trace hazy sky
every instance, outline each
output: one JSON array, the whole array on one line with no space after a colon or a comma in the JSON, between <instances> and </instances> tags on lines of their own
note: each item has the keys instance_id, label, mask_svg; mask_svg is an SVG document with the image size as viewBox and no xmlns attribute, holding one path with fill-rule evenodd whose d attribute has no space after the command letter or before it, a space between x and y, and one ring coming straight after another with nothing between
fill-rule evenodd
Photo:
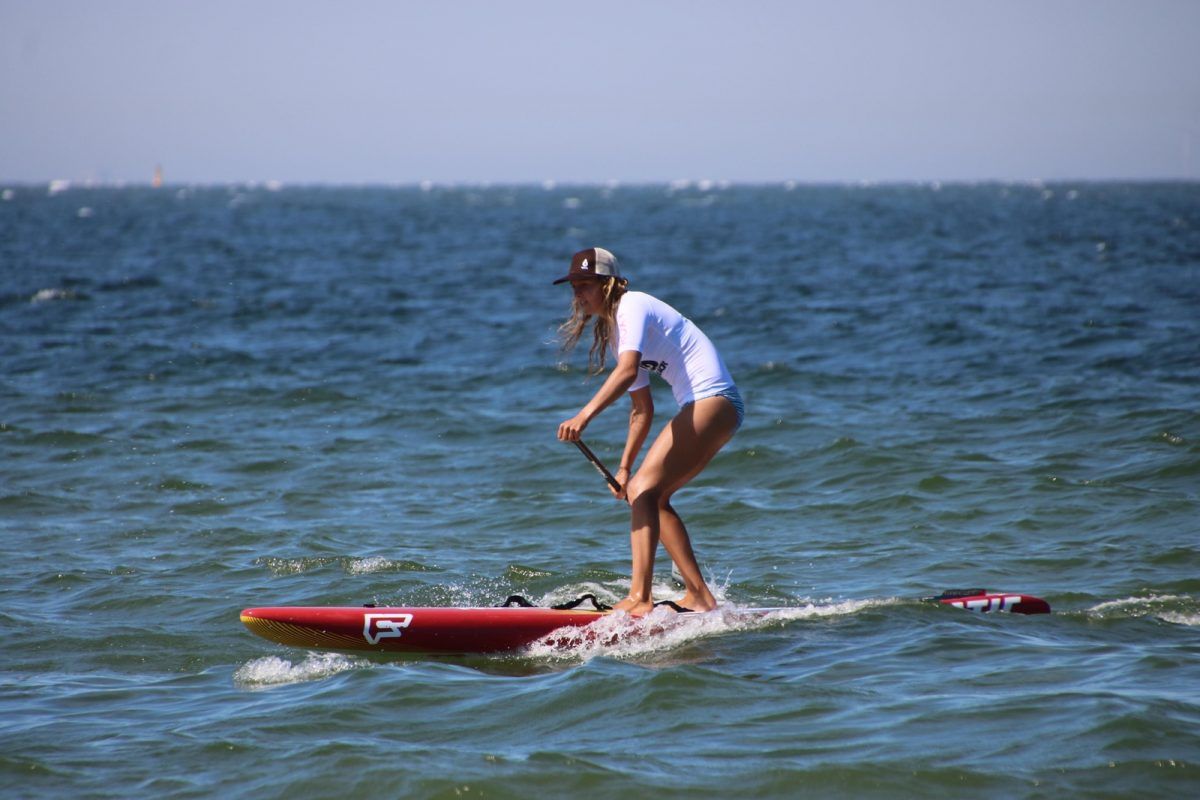
<instances>
[{"instance_id":1,"label":"hazy sky","mask_svg":"<svg viewBox=\"0 0 1200 800\"><path fill-rule=\"evenodd\" d=\"M0 0L0 181L40 181L54 178L147 181L160 163L169 182L268 180L331 183L445 181L655 181L687 178L744 181L1200 177L1200 0L849 0L770 2L505 0L404 2Z\"/></svg>"}]
</instances>

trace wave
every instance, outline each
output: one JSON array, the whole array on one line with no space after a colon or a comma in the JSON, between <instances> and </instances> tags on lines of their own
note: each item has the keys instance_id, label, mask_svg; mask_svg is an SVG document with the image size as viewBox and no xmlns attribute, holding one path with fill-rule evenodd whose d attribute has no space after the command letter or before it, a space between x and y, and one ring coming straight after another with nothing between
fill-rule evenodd
<instances>
[{"instance_id":1,"label":"wave","mask_svg":"<svg viewBox=\"0 0 1200 800\"><path fill-rule=\"evenodd\" d=\"M391 559L379 556L347 559L343 561L343 567L348 574L355 575L397 572L421 572L431 570L428 566L415 561Z\"/></svg>"},{"instance_id":2,"label":"wave","mask_svg":"<svg viewBox=\"0 0 1200 800\"><path fill-rule=\"evenodd\" d=\"M1152 594L1144 597L1129 597L1100 603L1086 610L1086 615L1104 620L1152 617L1168 623L1190 626L1200 625L1200 601L1188 595L1162 595Z\"/></svg>"},{"instance_id":3,"label":"wave","mask_svg":"<svg viewBox=\"0 0 1200 800\"><path fill-rule=\"evenodd\" d=\"M236 670L233 677L235 685L245 688L262 688L320 680L349 670L371 667L371 661L338 653L309 653L302 662L294 663L278 656L269 656L255 659L243 665Z\"/></svg>"},{"instance_id":4,"label":"wave","mask_svg":"<svg viewBox=\"0 0 1200 800\"><path fill-rule=\"evenodd\" d=\"M331 566L338 566L349 575L356 575L395 572L422 572L434 569L424 564L414 561L373 556L369 557L304 557L296 558L262 557L255 560L255 565L265 567L276 576L296 575Z\"/></svg>"}]
</instances>

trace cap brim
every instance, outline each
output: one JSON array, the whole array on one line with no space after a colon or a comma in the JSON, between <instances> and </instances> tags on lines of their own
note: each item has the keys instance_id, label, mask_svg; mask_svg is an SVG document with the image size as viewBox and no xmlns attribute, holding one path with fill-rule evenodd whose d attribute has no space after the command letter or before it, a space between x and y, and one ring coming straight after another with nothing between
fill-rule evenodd
<instances>
[{"instance_id":1,"label":"cap brim","mask_svg":"<svg viewBox=\"0 0 1200 800\"><path fill-rule=\"evenodd\" d=\"M555 285L569 281L575 278L597 280L603 280L612 276L595 274L579 273L571 273L552 282Z\"/></svg>"}]
</instances>

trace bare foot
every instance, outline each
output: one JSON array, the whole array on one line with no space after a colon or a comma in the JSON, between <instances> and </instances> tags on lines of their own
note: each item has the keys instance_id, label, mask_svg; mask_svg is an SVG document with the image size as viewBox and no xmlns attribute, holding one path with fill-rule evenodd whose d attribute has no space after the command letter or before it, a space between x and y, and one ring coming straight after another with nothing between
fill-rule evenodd
<instances>
[{"instance_id":1,"label":"bare foot","mask_svg":"<svg viewBox=\"0 0 1200 800\"><path fill-rule=\"evenodd\" d=\"M612 605L612 609L615 611L626 611L637 602L632 598L628 596Z\"/></svg>"},{"instance_id":2,"label":"bare foot","mask_svg":"<svg viewBox=\"0 0 1200 800\"><path fill-rule=\"evenodd\" d=\"M614 611L625 611L632 616L637 617L644 616L654 609L653 600L640 601L627 597L613 606Z\"/></svg>"},{"instance_id":3,"label":"bare foot","mask_svg":"<svg viewBox=\"0 0 1200 800\"><path fill-rule=\"evenodd\" d=\"M676 602L681 606L696 612L706 612L715 609L717 605L715 598L710 593L706 593L706 597L702 598L688 594Z\"/></svg>"}]
</instances>

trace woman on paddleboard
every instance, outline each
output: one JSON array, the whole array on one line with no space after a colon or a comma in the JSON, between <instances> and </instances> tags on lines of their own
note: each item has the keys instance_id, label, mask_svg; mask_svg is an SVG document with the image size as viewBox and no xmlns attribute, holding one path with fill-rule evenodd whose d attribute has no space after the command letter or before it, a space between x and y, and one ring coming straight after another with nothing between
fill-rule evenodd
<instances>
[{"instance_id":1,"label":"woman on paddleboard","mask_svg":"<svg viewBox=\"0 0 1200 800\"><path fill-rule=\"evenodd\" d=\"M589 366L595 374L603 371L610 349L617 363L599 390L578 413L558 426L558 439L577 442L588 423L627 391L632 402L627 439L616 478L622 489L613 493L629 502L631 509L632 578L629 595L614 607L639 616L653 609L652 584L654 557L660 538L685 582L686 593L678 604L689 610L709 611L717 604L699 569L684 523L670 504L671 496L698 474L741 426L745 410L738 389L715 347L700 329L671 306L645 293L628 290L614 254L597 246L574 254L568 274L553 283L570 282L574 295L571 317L559 328L565 350L570 350L578 341L590 321L594 320ZM654 411L649 385L651 371L669 382L680 410L655 439L635 475L630 473L649 432Z\"/></svg>"}]
</instances>

